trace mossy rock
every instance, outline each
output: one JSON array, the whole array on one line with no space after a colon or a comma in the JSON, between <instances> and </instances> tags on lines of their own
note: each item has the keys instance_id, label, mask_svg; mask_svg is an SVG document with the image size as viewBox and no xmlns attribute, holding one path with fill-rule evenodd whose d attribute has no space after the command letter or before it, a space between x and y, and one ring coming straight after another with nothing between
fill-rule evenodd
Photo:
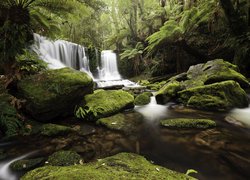
<instances>
[{"instance_id":1,"label":"mossy rock","mask_svg":"<svg viewBox=\"0 0 250 180\"><path fill-rule=\"evenodd\" d=\"M216 123L212 120L206 119L195 119L181 118L177 118L175 119L171 119L161 120L161 122L160 122L162 126L170 128L191 128L204 129L216 127Z\"/></svg>"},{"instance_id":2,"label":"mossy rock","mask_svg":"<svg viewBox=\"0 0 250 180\"><path fill-rule=\"evenodd\" d=\"M136 106L137 105L145 105L149 103L150 103L150 98L152 94L153 93L147 92L143 92L145 93L140 94L136 97L134 102Z\"/></svg>"},{"instance_id":3,"label":"mossy rock","mask_svg":"<svg viewBox=\"0 0 250 180\"><path fill-rule=\"evenodd\" d=\"M73 114L75 105L77 105L85 95L93 92L93 82L92 78L85 73L68 68L62 68L64 69L48 70L43 72L39 74L34 75L22 80L18 84L18 89L21 96L27 100L25 108L28 113L32 115L34 119L41 121L48 121L60 116L64 116L66 115Z\"/></svg>"},{"instance_id":4,"label":"mossy rock","mask_svg":"<svg viewBox=\"0 0 250 180\"><path fill-rule=\"evenodd\" d=\"M21 171L33 169L43 164L45 160L44 158L37 158L33 159L28 159L20 160L13 162L10 166L10 168L14 171Z\"/></svg>"},{"instance_id":5,"label":"mossy rock","mask_svg":"<svg viewBox=\"0 0 250 180\"><path fill-rule=\"evenodd\" d=\"M120 113L109 117L99 119L96 123L102 125L103 125L110 129L115 130L121 131L125 133L126 134L130 134L136 131L136 129L140 123L141 121L142 116L138 113L134 113L124 114ZM132 115L132 118L129 116Z\"/></svg>"},{"instance_id":6,"label":"mossy rock","mask_svg":"<svg viewBox=\"0 0 250 180\"><path fill-rule=\"evenodd\" d=\"M162 179L171 180L187 180L196 179L191 177L184 174L173 171L163 167L152 164L143 157L139 155L130 153L119 153L119 154L100 160L96 162L82 165L63 167L48 166L39 168L31 171L24 175L21 179L24 180L49 179L55 179L66 180L70 179L79 180L100 179L104 180L117 179L124 179L122 180L131 179L139 179L137 180L151 179L164 180Z\"/></svg>"},{"instance_id":7,"label":"mossy rock","mask_svg":"<svg viewBox=\"0 0 250 180\"><path fill-rule=\"evenodd\" d=\"M49 155L48 161L48 165L57 166L67 166L79 164L81 160L81 156L75 152L73 151L60 151L53 153L50 157Z\"/></svg>"},{"instance_id":8,"label":"mossy rock","mask_svg":"<svg viewBox=\"0 0 250 180\"><path fill-rule=\"evenodd\" d=\"M92 120L96 120L100 118L107 117L120 112L126 109L133 108L134 106L134 97L129 93L122 90L101 90L103 91L98 91L92 94L86 95L83 102L84 105L77 110L78 117L81 117L85 119Z\"/></svg>"},{"instance_id":9,"label":"mossy rock","mask_svg":"<svg viewBox=\"0 0 250 180\"><path fill-rule=\"evenodd\" d=\"M180 82L173 80L175 81L171 81L164 85L156 94L156 100L158 104L164 104L175 98L176 98L177 94L177 92L181 90L182 88Z\"/></svg>"},{"instance_id":10,"label":"mossy rock","mask_svg":"<svg viewBox=\"0 0 250 180\"><path fill-rule=\"evenodd\" d=\"M230 80L229 81L225 81L208 85L200 86L193 88L188 89L178 92L179 100L186 105L192 107L199 109L210 110L222 111L232 109L230 108L237 107L241 108L249 106L248 105L248 99L247 95L237 82Z\"/></svg>"},{"instance_id":11,"label":"mossy rock","mask_svg":"<svg viewBox=\"0 0 250 180\"><path fill-rule=\"evenodd\" d=\"M0 149L0 160L2 160L6 159L8 155L7 154L3 149Z\"/></svg>"},{"instance_id":12,"label":"mossy rock","mask_svg":"<svg viewBox=\"0 0 250 180\"><path fill-rule=\"evenodd\" d=\"M41 134L47 136L53 136L64 135L69 133L73 131L72 128L66 126L54 124L48 123L50 124L46 124L42 125L41 130Z\"/></svg>"}]
</instances>

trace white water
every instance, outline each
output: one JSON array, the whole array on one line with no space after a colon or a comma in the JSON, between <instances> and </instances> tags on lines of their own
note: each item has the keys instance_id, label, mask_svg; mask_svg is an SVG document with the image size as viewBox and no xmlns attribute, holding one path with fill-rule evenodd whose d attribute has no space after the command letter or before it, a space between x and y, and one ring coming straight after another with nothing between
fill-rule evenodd
<instances>
[{"instance_id":1,"label":"white water","mask_svg":"<svg viewBox=\"0 0 250 180\"><path fill-rule=\"evenodd\" d=\"M155 97L156 96L152 96L151 99L150 103L144 106L136 106L134 110L142 114L146 120L147 119L149 121L154 122L154 121L162 119L167 117L168 113L168 105L163 105L157 104Z\"/></svg>"},{"instance_id":2,"label":"white water","mask_svg":"<svg viewBox=\"0 0 250 180\"><path fill-rule=\"evenodd\" d=\"M18 179L10 170L10 165L14 162L25 158L35 153L36 152L32 152L28 153L19 157L13 159L6 162L7 161L0 163L0 179L3 180L18 180Z\"/></svg>"},{"instance_id":3,"label":"white water","mask_svg":"<svg viewBox=\"0 0 250 180\"><path fill-rule=\"evenodd\" d=\"M232 110L226 118L226 120L232 123L237 124L243 126L250 127L250 107L247 108L242 109L238 109L238 108Z\"/></svg>"},{"instance_id":4,"label":"white water","mask_svg":"<svg viewBox=\"0 0 250 180\"><path fill-rule=\"evenodd\" d=\"M87 73L92 77L93 77L91 71L90 73L89 65L89 61L86 55L84 47L74 43L62 40L58 40L54 41L49 40L45 37L41 36L37 34L34 34L34 37L35 43L32 48L46 63L48 63L49 68L53 69L57 69L65 67L69 67L73 68L77 70L83 71Z\"/></svg>"},{"instance_id":5,"label":"white water","mask_svg":"<svg viewBox=\"0 0 250 180\"><path fill-rule=\"evenodd\" d=\"M98 68L99 78L101 80L108 81L115 80L119 80L121 79L121 75L119 73L117 65L117 58L115 53L111 50L105 50L101 52L101 67Z\"/></svg>"}]
</instances>

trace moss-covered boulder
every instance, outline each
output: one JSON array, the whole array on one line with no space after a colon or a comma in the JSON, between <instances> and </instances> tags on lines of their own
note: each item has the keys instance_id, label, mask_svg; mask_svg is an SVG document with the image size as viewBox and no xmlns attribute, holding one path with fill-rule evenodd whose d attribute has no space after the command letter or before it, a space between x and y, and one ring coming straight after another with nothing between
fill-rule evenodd
<instances>
[{"instance_id":1,"label":"moss-covered boulder","mask_svg":"<svg viewBox=\"0 0 250 180\"><path fill-rule=\"evenodd\" d=\"M72 165L79 164L81 160L81 156L75 152L73 151L60 151L53 153L50 157L49 155L48 161L48 165L57 166L68 166Z\"/></svg>"},{"instance_id":2,"label":"moss-covered boulder","mask_svg":"<svg viewBox=\"0 0 250 180\"><path fill-rule=\"evenodd\" d=\"M44 163L45 159L43 158L37 158L33 159L25 159L16 161L11 164L10 167L13 171L21 171L33 169L40 166Z\"/></svg>"},{"instance_id":3,"label":"moss-covered boulder","mask_svg":"<svg viewBox=\"0 0 250 180\"><path fill-rule=\"evenodd\" d=\"M216 124L213 120L205 119L197 119L181 118L177 118L175 119L171 119L161 120L161 125L168 128L192 128L203 129L212 128L216 126Z\"/></svg>"},{"instance_id":4,"label":"moss-covered boulder","mask_svg":"<svg viewBox=\"0 0 250 180\"><path fill-rule=\"evenodd\" d=\"M230 109L234 107L238 107L242 108L248 106L248 99L247 95L237 82L230 80L229 81L225 81L208 85L200 86L192 88L191 88L178 92L179 98L180 101L186 105L192 107L200 109L209 110L214 110L219 111L226 110Z\"/></svg>"},{"instance_id":5,"label":"moss-covered boulder","mask_svg":"<svg viewBox=\"0 0 250 180\"><path fill-rule=\"evenodd\" d=\"M51 136L64 135L69 133L73 131L73 129L69 127L61 125L54 124L48 123L50 124L43 124L41 128L41 134L45 136Z\"/></svg>"},{"instance_id":6,"label":"moss-covered boulder","mask_svg":"<svg viewBox=\"0 0 250 180\"><path fill-rule=\"evenodd\" d=\"M184 180L195 179L191 177L168 169L163 167L152 164L143 157L139 155L130 153L121 153L116 155L100 160L96 162L82 165L63 167L48 166L36 169L25 174L21 179L24 180L49 179L57 179L64 180L73 179L78 180L100 179L104 180L117 179L151 179L164 180L162 179L171 180Z\"/></svg>"},{"instance_id":7,"label":"moss-covered boulder","mask_svg":"<svg viewBox=\"0 0 250 180\"><path fill-rule=\"evenodd\" d=\"M138 126L142 121L141 122L142 117L141 114L137 113L133 113L125 114L120 113L109 117L99 119L96 123L102 125L103 125L110 129L115 130L121 131L125 133L126 134L130 134L136 131Z\"/></svg>"},{"instance_id":8,"label":"moss-covered boulder","mask_svg":"<svg viewBox=\"0 0 250 180\"><path fill-rule=\"evenodd\" d=\"M64 69L50 70L46 71L39 74L34 75L22 80L18 84L18 89L21 96L27 100L25 108L27 112L33 116L36 120L43 121L48 121L53 119L59 116L65 116L63 115L73 114L74 108L80 101L85 95L93 92L93 82L92 78L85 73L68 68L62 68Z\"/></svg>"},{"instance_id":9,"label":"moss-covered boulder","mask_svg":"<svg viewBox=\"0 0 250 180\"><path fill-rule=\"evenodd\" d=\"M156 95L156 99L157 103L162 104L164 104L175 98L176 98L177 93L180 89L181 91L181 86L180 82L174 80L169 82L165 85L158 91Z\"/></svg>"},{"instance_id":10,"label":"moss-covered boulder","mask_svg":"<svg viewBox=\"0 0 250 180\"><path fill-rule=\"evenodd\" d=\"M144 92L144 93L138 95L135 99L134 104L137 105L145 105L149 103L150 103L150 98L152 93L148 92Z\"/></svg>"},{"instance_id":11,"label":"moss-covered boulder","mask_svg":"<svg viewBox=\"0 0 250 180\"><path fill-rule=\"evenodd\" d=\"M227 110L236 107L244 107L248 106L248 99L245 92L242 88L248 88L249 84L248 80L241 74L238 71L237 66L230 63L221 59L217 59L212 61L209 61L203 64L198 64L190 67L188 71L185 73L180 74L169 79L165 85L157 92L156 97L157 103L164 104L168 102L173 100L178 102L178 101L188 106L200 109L211 110Z\"/></svg>"},{"instance_id":12,"label":"moss-covered boulder","mask_svg":"<svg viewBox=\"0 0 250 180\"><path fill-rule=\"evenodd\" d=\"M76 113L77 117L79 117L90 120L96 120L100 118L107 117L120 112L120 111L134 107L134 97L129 93L122 90L106 90L108 91L102 90L96 90L95 93L87 95L84 98L83 105L77 109Z\"/></svg>"}]
</instances>

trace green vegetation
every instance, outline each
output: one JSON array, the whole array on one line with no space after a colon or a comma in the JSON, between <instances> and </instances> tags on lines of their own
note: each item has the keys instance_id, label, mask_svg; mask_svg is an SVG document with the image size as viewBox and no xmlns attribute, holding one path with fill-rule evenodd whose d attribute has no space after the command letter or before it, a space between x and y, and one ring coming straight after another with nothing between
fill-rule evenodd
<instances>
[{"instance_id":1,"label":"green vegetation","mask_svg":"<svg viewBox=\"0 0 250 180\"><path fill-rule=\"evenodd\" d=\"M63 180L72 179L80 180L81 179L85 180L90 179L101 179L105 180L112 179L155 179L164 180L162 179L175 180L181 180L196 179L189 176L167 169L163 167L152 164L143 157L142 156L130 153L122 153L106 158L93 163L89 163L82 165L78 165L65 167L51 166L47 166L40 168L34 170L29 172L21 178L22 180L49 179L59 179Z\"/></svg>"},{"instance_id":2,"label":"green vegetation","mask_svg":"<svg viewBox=\"0 0 250 180\"><path fill-rule=\"evenodd\" d=\"M114 114L126 109L133 108L134 106L134 97L130 94L129 93L122 90L111 90L107 91L99 90L94 93L95 94L90 94L85 96L83 101L83 105L79 107L78 108L75 113L77 118L82 118L88 120L96 120L100 118L107 117Z\"/></svg>"},{"instance_id":3,"label":"green vegetation","mask_svg":"<svg viewBox=\"0 0 250 180\"><path fill-rule=\"evenodd\" d=\"M21 171L33 169L43 164L45 160L44 158L38 158L34 159L28 159L20 160L13 162L10 166L11 169L15 171Z\"/></svg>"},{"instance_id":4,"label":"green vegetation","mask_svg":"<svg viewBox=\"0 0 250 180\"><path fill-rule=\"evenodd\" d=\"M80 155L73 151L60 151L53 153L50 157L49 155L48 161L48 165L57 166L66 166L75 165L80 163L81 157Z\"/></svg>"},{"instance_id":5,"label":"green vegetation","mask_svg":"<svg viewBox=\"0 0 250 180\"><path fill-rule=\"evenodd\" d=\"M216 123L214 121L207 119L194 119L182 118L178 118L176 119L171 119L161 120L161 122L160 122L162 126L170 128L191 128L204 129L216 127Z\"/></svg>"}]
</instances>

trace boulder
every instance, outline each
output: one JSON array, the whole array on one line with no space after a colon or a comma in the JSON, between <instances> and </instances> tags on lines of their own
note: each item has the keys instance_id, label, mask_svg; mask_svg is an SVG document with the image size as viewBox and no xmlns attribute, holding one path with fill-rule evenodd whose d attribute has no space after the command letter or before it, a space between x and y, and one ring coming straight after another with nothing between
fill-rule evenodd
<instances>
[{"instance_id":1,"label":"boulder","mask_svg":"<svg viewBox=\"0 0 250 180\"><path fill-rule=\"evenodd\" d=\"M179 100L181 102L186 105L190 107L193 107L198 109L209 110L221 111L228 110L234 107L238 107L240 108L247 107L248 105L248 97L244 90L242 89L238 83L232 80L228 80L230 81L225 81L208 85L199 86L192 88L191 88L178 92Z\"/></svg>"},{"instance_id":2,"label":"boulder","mask_svg":"<svg viewBox=\"0 0 250 180\"><path fill-rule=\"evenodd\" d=\"M213 120L205 119L197 119L181 118L177 118L175 119L171 119L161 120L161 125L168 128L192 128L203 129L212 128L216 126L216 124Z\"/></svg>"},{"instance_id":3,"label":"boulder","mask_svg":"<svg viewBox=\"0 0 250 180\"><path fill-rule=\"evenodd\" d=\"M150 98L152 94L153 93L147 92L143 92L145 93L140 94L136 97L134 102L136 106L137 105L145 105L149 103L150 103Z\"/></svg>"},{"instance_id":4,"label":"boulder","mask_svg":"<svg viewBox=\"0 0 250 180\"><path fill-rule=\"evenodd\" d=\"M95 93L87 95L84 97L83 104L76 112L77 117L89 120L96 120L100 118L107 117L120 112L123 110L131 108L135 107L134 106L134 97L130 94L129 93L122 90L96 90Z\"/></svg>"},{"instance_id":5,"label":"boulder","mask_svg":"<svg viewBox=\"0 0 250 180\"><path fill-rule=\"evenodd\" d=\"M33 169L37 167L42 165L44 162L45 161L44 158L38 158L34 159L26 159L20 160L13 162L10 166L11 169L15 171L23 171Z\"/></svg>"},{"instance_id":6,"label":"boulder","mask_svg":"<svg viewBox=\"0 0 250 180\"><path fill-rule=\"evenodd\" d=\"M73 129L69 127L61 125L54 124L48 123L50 124L43 124L41 128L41 134L45 136L53 136L64 135L69 133L73 131Z\"/></svg>"},{"instance_id":7,"label":"boulder","mask_svg":"<svg viewBox=\"0 0 250 180\"><path fill-rule=\"evenodd\" d=\"M249 88L249 83L245 77L238 72L237 66L230 63L221 59L217 59L212 61L209 61L203 64L198 64L190 67L188 71L185 73L180 74L169 79L165 85L156 93L156 97L157 103L162 104L175 100L184 104L185 105L195 108L209 110L228 110L235 107L240 107L240 108L248 106L248 99L245 92L242 88Z\"/></svg>"},{"instance_id":8,"label":"boulder","mask_svg":"<svg viewBox=\"0 0 250 180\"><path fill-rule=\"evenodd\" d=\"M142 115L138 113L134 112L136 113L132 113L124 114L120 113L109 117L99 119L96 123L102 125L103 125L110 129L115 130L121 131L126 134L131 134L131 133L136 131L141 121L142 123Z\"/></svg>"},{"instance_id":9,"label":"boulder","mask_svg":"<svg viewBox=\"0 0 250 180\"><path fill-rule=\"evenodd\" d=\"M90 179L100 179L104 180L115 179L154 179L183 180L196 179L187 175L170 170L161 166L155 165L148 161L143 157L139 155L130 153L119 153L119 154L109 157L100 160L93 163L89 163L81 165L69 166L65 167L53 166L47 166L35 169L25 174L21 179L24 180L49 179L58 179L62 180L75 179L89 180Z\"/></svg>"},{"instance_id":10,"label":"boulder","mask_svg":"<svg viewBox=\"0 0 250 180\"><path fill-rule=\"evenodd\" d=\"M93 92L93 82L92 78L85 73L68 68L62 68L64 69L50 70L46 71L39 74L34 75L22 80L18 84L18 90L21 96L27 100L26 104L25 109L35 119L41 121L49 121L59 116L63 116L73 114L74 108L80 101L85 95Z\"/></svg>"},{"instance_id":11,"label":"boulder","mask_svg":"<svg viewBox=\"0 0 250 180\"><path fill-rule=\"evenodd\" d=\"M68 166L72 165L79 164L81 160L82 160L80 155L73 151L60 151L53 153L50 157L49 155L48 161L48 165L57 166Z\"/></svg>"}]
</instances>

